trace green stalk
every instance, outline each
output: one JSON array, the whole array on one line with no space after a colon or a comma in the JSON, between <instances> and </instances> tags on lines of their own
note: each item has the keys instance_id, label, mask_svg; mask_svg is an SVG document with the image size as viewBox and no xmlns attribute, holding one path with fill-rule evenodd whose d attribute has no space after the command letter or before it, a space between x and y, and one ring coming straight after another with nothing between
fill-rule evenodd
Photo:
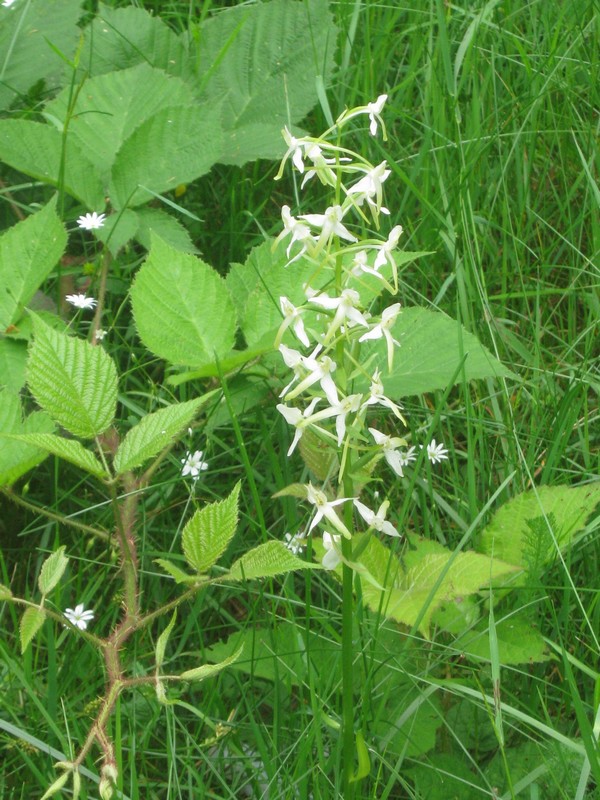
<instances>
[{"instance_id":1,"label":"green stalk","mask_svg":"<svg viewBox=\"0 0 600 800\"><path fill-rule=\"evenodd\" d=\"M344 562L343 567L342 620L342 757L343 761L342 768L343 788L342 795L345 800L353 800L355 784L352 780L354 768L354 695L353 654L353 569ZM342 542L342 553L345 559L352 560L352 541L343 537Z\"/></svg>"}]
</instances>

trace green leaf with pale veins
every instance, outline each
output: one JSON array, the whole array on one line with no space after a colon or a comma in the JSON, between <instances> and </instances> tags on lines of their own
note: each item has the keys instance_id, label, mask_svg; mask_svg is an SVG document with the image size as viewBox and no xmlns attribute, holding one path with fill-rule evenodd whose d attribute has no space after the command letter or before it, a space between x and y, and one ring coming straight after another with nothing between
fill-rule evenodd
<instances>
[{"instance_id":1,"label":"green leaf with pale veins","mask_svg":"<svg viewBox=\"0 0 600 800\"><path fill-rule=\"evenodd\" d=\"M208 664L183 672L180 677L183 679L191 681L200 681L220 672L223 669L237 660L243 652L243 647L240 647L236 652L218 664Z\"/></svg>"},{"instance_id":2,"label":"green leaf with pale veins","mask_svg":"<svg viewBox=\"0 0 600 800\"><path fill-rule=\"evenodd\" d=\"M0 119L0 160L23 173L52 186L58 187L60 183L60 170L63 141L61 133L50 125L24 119ZM99 212L105 207L104 187L93 164L74 141L69 143L68 154L65 164L63 187L66 193L82 201L86 206Z\"/></svg>"},{"instance_id":3,"label":"green leaf with pale veins","mask_svg":"<svg viewBox=\"0 0 600 800\"><path fill-rule=\"evenodd\" d=\"M45 111L64 123L69 118L69 134L94 165L98 174L108 181L113 164L123 144L144 122L166 106L193 104L194 97L190 86L180 79L168 76L163 70L153 68L145 62L131 68L110 72L86 81L72 108L72 91L70 86L65 89L45 107Z\"/></svg>"},{"instance_id":4,"label":"green leaf with pale veins","mask_svg":"<svg viewBox=\"0 0 600 800\"><path fill-rule=\"evenodd\" d=\"M21 317L26 306L62 256L67 240L66 231L55 211L56 202L53 200L39 211L13 226L0 237L0 303L0 330L4 330Z\"/></svg>"},{"instance_id":5,"label":"green leaf with pale veins","mask_svg":"<svg viewBox=\"0 0 600 800\"><path fill-rule=\"evenodd\" d=\"M65 555L66 546L61 546L46 559L43 564L38 579L38 585L40 592L44 595L48 594L58 584L64 573L68 564L69 559Z\"/></svg>"},{"instance_id":6,"label":"green leaf with pale veins","mask_svg":"<svg viewBox=\"0 0 600 800\"><path fill-rule=\"evenodd\" d=\"M388 373L386 344L384 339L363 342L361 362L369 358L369 370L371 374L376 367L381 370L386 395L393 399L446 389L451 380L458 384L464 379L469 380L497 377L517 377L491 354L474 335L466 331L459 323L442 313L416 307L402 308L391 333L401 346L394 348L394 359L392 371ZM464 367L456 374L464 358Z\"/></svg>"},{"instance_id":7,"label":"green leaf with pale veins","mask_svg":"<svg viewBox=\"0 0 600 800\"><path fill-rule=\"evenodd\" d=\"M238 482L228 497L224 500L210 504L197 511L185 526L182 536L182 546L185 557L189 565L199 573L204 573L214 565L225 550L236 532L238 517L238 499L241 484Z\"/></svg>"},{"instance_id":8,"label":"green leaf with pale veins","mask_svg":"<svg viewBox=\"0 0 600 800\"><path fill-rule=\"evenodd\" d=\"M543 637L539 631L534 628L528 620L515 615L511 616L496 623L496 635L500 664L507 665L539 663L550 659L551 657ZM475 628L471 629L455 642L455 647L472 660L491 662L491 657L489 627L487 622L480 621Z\"/></svg>"},{"instance_id":9,"label":"green leaf with pale veins","mask_svg":"<svg viewBox=\"0 0 600 800\"><path fill-rule=\"evenodd\" d=\"M322 565L305 561L295 556L281 541L269 541L251 550L235 562L227 573L220 579L239 581L247 579L254 579L274 576L302 569L322 569Z\"/></svg>"},{"instance_id":10,"label":"green leaf with pale veins","mask_svg":"<svg viewBox=\"0 0 600 800\"><path fill-rule=\"evenodd\" d=\"M11 435L11 439L31 445L63 459L99 478L108 478L108 473L98 459L78 441L66 438L49 433L28 433L30 434Z\"/></svg>"},{"instance_id":11,"label":"green leaf with pale veins","mask_svg":"<svg viewBox=\"0 0 600 800\"><path fill-rule=\"evenodd\" d=\"M176 583L189 584L196 584L201 580L198 575L191 576L167 559L155 559L155 563L159 565L168 575L174 579Z\"/></svg>"},{"instance_id":12,"label":"green leaf with pale veins","mask_svg":"<svg viewBox=\"0 0 600 800\"><path fill-rule=\"evenodd\" d=\"M135 322L141 339L153 353L173 363L194 366L215 361L228 353L233 346L236 328L236 313L224 281L213 268L193 255L179 252L158 237L153 235L151 249L147 259L138 273L131 289L131 296Z\"/></svg>"},{"instance_id":13,"label":"green leaf with pale veins","mask_svg":"<svg viewBox=\"0 0 600 800\"><path fill-rule=\"evenodd\" d=\"M7 389L0 389L0 434L49 433L54 430L54 425L51 419L43 412L36 412L32 414L23 421L20 398L17 394ZM0 439L0 486L12 484L20 477L47 457L48 453L38 447L23 443L2 435Z\"/></svg>"},{"instance_id":14,"label":"green leaf with pale veins","mask_svg":"<svg viewBox=\"0 0 600 800\"><path fill-rule=\"evenodd\" d=\"M8 339L0 339L0 388L5 387L13 391L17 392L25 385L25 369L27 358L27 348L25 343L18 341L12 341Z\"/></svg>"},{"instance_id":15,"label":"green leaf with pale veins","mask_svg":"<svg viewBox=\"0 0 600 800\"><path fill-rule=\"evenodd\" d=\"M114 208L133 207L153 200L155 194L173 190L180 184L190 182L207 173L218 160L222 152L222 135L218 113L214 108L206 108L201 115L196 104L184 105L175 105L161 109L146 120L125 140L117 155L113 165L109 192Z\"/></svg>"},{"instance_id":16,"label":"green leaf with pale veins","mask_svg":"<svg viewBox=\"0 0 600 800\"><path fill-rule=\"evenodd\" d=\"M556 548L551 535L561 550L568 546L578 532L582 531L588 518L600 501L600 481L595 483L576 487L555 486L542 486L535 490L522 493L510 500L499 509L481 534L479 549L483 552L526 568L528 543L532 534L528 521L539 519L547 528L548 524L546 520L553 523L552 535L548 529L548 535L543 545L545 551L539 555L546 562L556 555Z\"/></svg>"},{"instance_id":17,"label":"green leaf with pale veins","mask_svg":"<svg viewBox=\"0 0 600 800\"><path fill-rule=\"evenodd\" d=\"M41 407L59 424L73 434L82 438L93 438L103 432L112 422L115 414L117 395L117 374L114 362L102 348L93 346L87 342L61 333L50 328L38 317L34 318L34 341L31 347L27 373L27 379L30 390Z\"/></svg>"},{"instance_id":18,"label":"green leaf with pale veins","mask_svg":"<svg viewBox=\"0 0 600 800\"><path fill-rule=\"evenodd\" d=\"M21 99L43 77L45 93L51 92L65 76L65 59L70 59L75 50L80 33L77 25L81 12L82 0L29 0L25 3L18 1L10 11L2 9L0 29L0 109L8 108L17 98Z\"/></svg>"},{"instance_id":19,"label":"green leaf with pale veins","mask_svg":"<svg viewBox=\"0 0 600 800\"><path fill-rule=\"evenodd\" d=\"M137 467L147 460L153 457L169 444L176 435L191 423L200 405L205 401L206 397L201 397L187 402L169 406L158 411L147 415L135 426L128 432L118 449L114 461L114 467L117 473L121 474Z\"/></svg>"},{"instance_id":20,"label":"green leaf with pale veins","mask_svg":"<svg viewBox=\"0 0 600 800\"><path fill-rule=\"evenodd\" d=\"M220 105L226 138L222 162L242 164L251 159L280 157L286 148L280 133L283 127L300 121L318 102L317 83L319 79L326 83L333 72L337 33L327 0L305 0L301 3L276 0L269 2L226 9L201 23L199 38L191 45L197 56L199 81L203 91L202 99L206 105Z\"/></svg>"},{"instance_id":21,"label":"green leaf with pale veins","mask_svg":"<svg viewBox=\"0 0 600 800\"><path fill-rule=\"evenodd\" d=\"M30 607L25 610L20 622L20 633L21 653L24 654L28 646L44 624L45 618L44 612L38 608Z\"/></svg>"},{"instance_id":22,"label":"green leaf with pale veins","mask_svg":"<svg viewBox=\"0 0 600 800\"><path fill-rule=\"evenodd\" d=\"M93 76L116 70L124 70L137 64L143 63L164 70L173 75L191 75L193 64L188 53L185 38L176 34L159 16L154 16L144 9L131 6L120 8L113 8L103 3L99 3L97 13L90 24L84 31L82 50L79 62L82 75L88 69Z\"/></svg>"}]
</instances>

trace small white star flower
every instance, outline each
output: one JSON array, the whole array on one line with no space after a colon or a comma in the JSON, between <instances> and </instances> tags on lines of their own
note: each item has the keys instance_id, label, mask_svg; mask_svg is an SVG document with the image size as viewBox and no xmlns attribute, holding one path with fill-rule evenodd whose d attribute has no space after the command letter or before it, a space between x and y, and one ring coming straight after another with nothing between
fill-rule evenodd
<instances>
[{"instance_id":1,"label":"small white star flower","mask_svg":"<svg viewBox=\"0 0 600 800\"><path fill-rule=\"evenodd\" d=\"M78 293L80 294L71 294L65 296L65 300L70 304L78 308L87 310L92 309L97 305L97 300L91 297L88 297L84 294Z\"/></svg>"},{"instance_id":2,"label":"small white star flower","mask_svg":"<svg viewBox=\"0 0 600 800\"><path fill-rule=\"evenodd\" d=\"M302 533L298 532L292 535L290 532L284 534L286 548L295 555L301 553L305 546L303 539Z\"/></svg>"},{"instance_id":3,"label":"small white star flower","mask_svg":"<svg viewBox=\"0 0 600 800\"><path fill-rule=\"evenodd\" d=\"M104 226L105 215L104 213L98 214L97 211L80 216L77 220L78 226L83 229L88 230L98 229Z\"/></svg>"},{"instance_id":4,"label":"small white star flower","mask_svg":"<svg viewBox=\"0 0 600 800\"><path fill-rule=\"evenodd\" d=\"M434 464L448 458L448 450L445 448L443 443L436 444L436 440L433 438L426 448L428 457L431 463Z\"/></svg>"},{"instance_id":5,"label":"small white star flower","mask_svg":"<svg viewBox=\"0 0 600 800\"><path fill-rule=\"evenodd\" d=\"M341 535L333 535L326 531L324 531L322 539L323 545L326 551L323 557L322 562L323 567L328 570L332 570L336 568L341 561L341 556L339 550L339 546L341 539Z\"/></svg>"},{"instance_id":6,"label":"small white star flower","mask_svg":"<svg viewBox=\"0 0 600 800\"><path fill-rule=\"evenodd\" d=\"M81 630L85 630L87 627L89 622L96 616L92 610L85 610L83 603L76 605L75 609L66 608L64 615L70 623Z\"/></svg>"},{"instance_id":7,"label":"small white star flower","mask_svg":"<svg viewBox=\"0 0 600 800\"><path fill-rule=\"evenodd\" d=\"M98 329L95 334L95 340L98 342L102 341L105 337L107 335L107 331L102 329Z\"/></svg>"},{"instance_id":8,"label":"small white star flower","mask_svg":"<svg viewBox=\"0 0 600 800\"><path fill-rule=\"evenodd\" d=\"M203 461L203 451L195 451L193 454L188 451L185 458L180 460L183 465L181 475L184 477L190 474L194 480L197 480L201 471L207 470L209 466L207 462Z\"/></svg>"}]
</instances>

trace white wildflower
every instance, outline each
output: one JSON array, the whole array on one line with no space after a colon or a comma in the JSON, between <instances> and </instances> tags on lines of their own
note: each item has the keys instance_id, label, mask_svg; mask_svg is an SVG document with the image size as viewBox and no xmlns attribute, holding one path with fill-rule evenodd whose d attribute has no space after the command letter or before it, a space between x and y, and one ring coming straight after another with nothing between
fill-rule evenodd
<instances>
[{"instance_id":1,"label":"white wildflower","mask_svg":"<svg viewBox=\"0 0 600 800\"><path fill-rule=\"evenodd\" d=\"M95 615L93 611L84 609L84 605L80 603L73 609L67 608L64 613L64 615L70 623L81 630L85 630L87 627L89 622L93 619Z\"/></svg>"},{"instance_id":2,"label":"white wildflower","mask_svg":"<svg viewBox=\"0 0 600 800\"><path fill-rule=\"evenodd\" d=\"M375 217L380 213L389 214L389 210L382 205L383 200L382 195L382 185L392 172L387 168L387 162L383 161L377 166L370 170L355 184L348 191L349 195L354 196L353 200L358 206L362 205L364 201L373 209Z\"/></svg>"},{"instance_id":3,"label":"white wildflower","mask_svg":"<svg viewBox=\"0 0 600 800\"><path fill-rule=\"evenodd\" d=\"M284 319L277 334L276 343L277 347L285 330L291 326L297 338L304 346L309 347L310 342L306 333L303 322L301 318L302 310L295 307L287 297L281 296L279 299L281 311L284 315Z\"/></svg>"},{"instance_id":4,"label":"white wildflower","mask_svg":"<svg viewBox=\"0 0 600 800\"><path fill-rule=\"evenodd\" d=\"M369 323L363 314L355 307L360 301L360 297L357 291L350 289L343 289L339 297L331 297L325 293L321 293L312 297L310 302L328 310L335 310L335 314L328 328L324 341L327 342L343 324L348 324L349 328L355 325L359 325L363 327L368 327Z\"/></svg>"},{"instance_id":5,"label":"white wildflower","mask_svg":"<svg viewBox=\"0 0 600 800\"><path fill-rule=\"evenodd\" d=\"M376 325L368 332L362 335L359 340L361 342L367 340L378 339L383 337L386 339L388 362L388 370L391 372L393 364L393 359L394 345L400 346L400 343L392 337L391 330L400 312L401 304L397 302L384 310L381 316L380 322Z\"/></svg>"},{"instance_id":6,"label":"white wildflower","mask_svg":"<svg viewBox=\"0 0 600 800\"><path fill-rule=\"evenodd\" d=\"M286 254L289 259L291 248L296 241L302 244L302 247L298 254L293 258L291 263L302 256L306 252L314 246L315 242L309 227L292 216L289 206L285 205L282 208L282 218L284 225L283 231L279 234L274 243L274 247L281 241L289 235L291 235L291 240L286 250Z\"/></svg>"},{"instance_id":7,"label":"white wildflower","mask_svg":"<svg viewBox=\"0 0 600 800\"><path fill-rule=\"evenodd\" d=\"M203 451L196 451L192 453L188 451L185 458L180 460L183 465L181 473L182 477L185 477L190 474L194 480L198 479L200 472L208 469L209 464L203 460Z\"/></svg>"},{"instance_id":8,"label":"white wildflower","mask_svg":"<svg viewBox=\"0 0 600 800\"><path fill-rule=\"evenodd\" d=\"M354 499L354 504L359 513L368 525L378 531L394 537L399 537L400 535L397 530L386 518L387 510L389 506L389 501L385 500L380 506L377 513L374 512L358 500Z\"/></svg>"},{"instance_id":9,"label":"white wildflower","mask_svg":"<svg viewBox=\"0 0 600 800\"><path fill-rule=\"evenodd\" d=\"M310 483L306 486L307 492L307 500L315 506L316 513L309 527L309 533L324 517L337 530L347 538L351 538L351 534L337 514L334 507L354 498L339 498L333 501L329 501L324 493Z\"/></svg>"},{"instance_id":10,"label":"white wildflower","mask_svg":"<svg viewBox=\"0 0 600 800\"><path fill-rule=\"evenodd\" d=\"M335 235L342 239L352 242L357 242L356 237L343 225L342 220L345 213L341 206L337 205L328 207L324 214L312 214L300 215L300 219L304 219L312 226L320 230L314 253L317 254L331 239Z\"/></svg>"},{"instance_id":11,"label":"white wildflower","mask_svg":"<svg viewBox=\"0 0 600 800\"><path fill-rule=\"evenodd\" d=\"M396 417L406 424L406 422L400 411L401 406L396 404L384 394L384 388L382 383L380 370L376 369L372 376L369 396L363 405L363 408L373 404L381 405L390 409Z\"/></svg>"},{"instance_id":12,"label":"white wildflower","mask_svg":"<svg viewBox=\"0 0 600 800\"><path fill-rule=\"evenodd\" d=\"M431 463L434 464L443 460L448 459L448 452L443 443L437 444L435 439L432 439L430 443L426 447L427 455Z\"/></svg>"},{"instance_id":13,"label":"white wildflower","mask_svg":"<svg viewBox=\"0 0 600 800\"><path fill-rule=\"evenodd\" d=\"M77 220L78 226L83 229L88 230L98 229L104 226L105 217L104 213L99 214L96 212L91 212L79 217Z\"/></svg>"},{"instance_id":14,"label":"white wildflower","mask_svg":"<svg viewBox=\"0 0 600 800\"><path fill-rule=\"evenodd\" d=\"M288 458L292 454L304 432L305 429L320 420L334 415L335 411L331 408L324 409L319 412L313 413L316 406L321 399L317 397L312 400L303 412L296 408L287 406L283 404L277 404L276 408L282 415L290 425L294 426L296 430L293 440L287 453Z\"/></svg>"},{"instance_id":15,"label":"white wildflower","mask_svg":"<svg viewBox=\"0 0 600 800\"><path fill-rule=\"evenodd\" d=\"M341 561L341 556L339 550L341 539L341 535L333 535L326 531L324 531L322 539L323 545L326 551L323 557L322 562L323 567L328 570L332 570L336 568Z\"/></svg>"},{"instance_id":16,"label":"white wildflower","mask_svg":"<svg viewBox=\"0 0 600 800\"><path fill-rule=\"evenodd\" d=\"M97 305L97 301L93 298L80 293L81 294L71 294L65 296L65 300L70 304L78 308L87 310L92 309Z\"/></svg>"},{"instance_id":17,"label":"white wildflower","mask_svg":"<svg viewBox=\"0 0 600 800\"><path fill-rule=\"evenodd\" d=\"M398 449L406 444L405 440L398 437L392 437L382 433L373 428L368 428L369 431L378 445L382 448L385 459L397 475L403 478L403 460Z\"/></svg>"},{"instance_id":18,"label":"white wildflower","mask_svg":"<svg viewBox=\"0 0 600 800\"><path fill-rule=\"evenodd\" d=\"M288 532L284 534L286 548L295 555L301 553L305 546L303 539L302 533L298 532L293 535Z\"/></svg>"}]
</instances>

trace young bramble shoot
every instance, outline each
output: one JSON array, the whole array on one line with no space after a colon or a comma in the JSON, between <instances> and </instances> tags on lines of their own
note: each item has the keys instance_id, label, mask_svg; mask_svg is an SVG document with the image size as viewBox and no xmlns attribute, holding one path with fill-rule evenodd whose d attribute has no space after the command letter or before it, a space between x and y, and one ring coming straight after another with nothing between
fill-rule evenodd
<instances>
[{"instance_id":1,"label":"young bramble shoot","mask_svg":"<svg viewBox=\"0 0 600 800\"><path fill-rule=\"evenodd\" d=\"M92 230L102 228L104 225L106 215L103 213L99 214L95 211L81 216L76 220L79 227L85 230Z\"/></svg>"},{"instance_id":2,"label":"young bramble shoot","mask_svg":"<svg viewBox=\"0 0 600 800\"><path fill-rule=\"evenodd\" d=\"M84 604L80 603L73 609L69 608L65 609L64 615L71 624L82 630L86 630L88 626L88 623L92 621L95 615L92 609L85 610Z\"/></svg>"}]
</instances>

